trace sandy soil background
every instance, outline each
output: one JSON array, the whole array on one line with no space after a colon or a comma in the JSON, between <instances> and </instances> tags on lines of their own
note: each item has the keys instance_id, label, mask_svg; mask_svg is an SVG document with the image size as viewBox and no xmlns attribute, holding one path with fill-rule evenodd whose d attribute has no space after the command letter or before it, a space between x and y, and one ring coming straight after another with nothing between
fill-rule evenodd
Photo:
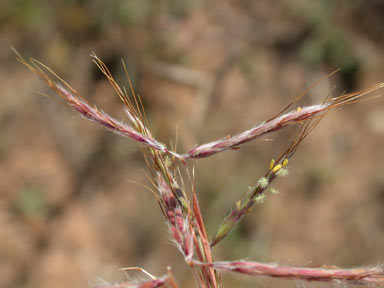
<instances>
[{"instance_id":1,"label":"sandy soil background","mask_svg":"<svg viewBox=\"0 0 384 288\"><path fill-rule=\"evenodd\" d=\"M145 164L135 144L82 119L67 107L31 73L17 63L9 47L13 46L26 57L35 57L51 67L93 104L118 118L124 118L123 106L88 56L92 50L105 61L119 82L126 85L120 58L125 60L136 91L143 99L151 129L160 140L168 144L179 133L178 150L183 152L198 144L241 131L271 117L315 81L338 68L340 72L311 90L301 104L317 103L323 99L335 84L334 95L367 87L384 80L384 5L383 1L225 0L152 1L148 0L116 1L3 0L0 6L0 287L87 287L93 283L122 281L126 277L118 268L137 265L158 276L165 273L167 264L171 266L181 287L194 287L191 273L183 264L182 258L171 244L157 204L151 193L131 181L148 184L145 174ZM312 266L331 265L350 267L383 263L384 245L384 97L349 106L329 114L301 146L289 165L290 175L274 184L280 192L255 209L228 238L214 249L215 259L252 259L289 265ZM239 196L263 174L271 158L278 156L288 144L294 130L286 129L263 138L236 151L231 151L209 158L195 161L197 188L208 231L211 236L226 213ZM298 282L224 275L223 287L304 287ZM306 284L306 287L335 287L330 284ZM139 273L130 273L129 277L144 277ZM38 92L53 96L47 99Z\"/></svg>"}]
</instances>

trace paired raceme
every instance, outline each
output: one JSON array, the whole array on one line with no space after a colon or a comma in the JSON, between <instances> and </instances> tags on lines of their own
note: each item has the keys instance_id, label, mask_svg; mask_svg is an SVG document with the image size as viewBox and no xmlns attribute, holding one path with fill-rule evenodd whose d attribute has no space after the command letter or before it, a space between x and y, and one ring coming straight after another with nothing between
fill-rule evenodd
<instances>
[{"instance_id":1,"label":"paired raceme","mask_svg":"<svg viewBox=\"0 0 384 288\"><path fill-rule=\"evenodd\" d=\"M228 136L219 140L197 146L184 154L179 154L171 150L161 143L154 139L150 132L142 120L142 114L135 94L133 93L136 105L136 109L130 100L125 89L121 89L115 81L104 63L93 53L91 55L94 61L109 81L118 95L125 105L127 114L130 120L136 129L126 123L117 120L107 114L88 104L86 100L79 96L77 92L45 65L35 59L31 59L31 63L26 62L15 50L19 61L46 82L49 87L59 95L72 107L87 119L96 122L118 134L128 137L139 143L182 160L190 158L204 158L229 149L237 149L242 145L268 133L282 129L288 125L321 116L330 110L344 105L357 102L359 98L367 94L384 87L384 83L380 83L367 89L328 100L320 104L304 107L300 107L284 114L280 114L267 121L263 122L255 127L242 132L232 137ZM57 80L52 79L42 68L51 73Z\"/></svg>"},{"instance_id":2,"label":"paired raceme","mask_svg":"<svg viewBox=\"0 0 384 288\"><path fill-rule=\"evenodd\" d=\"M29 63L15 51L18 60L36 74L55 92L59 95L84 118L98 123L110 130L128 138L142 145L142 151L150 172L150 180L153 186L151 190L158 202L173 241L192 270L199 288L218 287L221 279L218 271L231 271L251 275L323 281L335 280L354 281L365 283L384 283L383 268L339 269L277 267L279 266L249 261L213 262L212 247L220 242L229 234L245 215L249 213L255 204L263 202L268 189L274 192L271 184L276 178L287 174L286 165L304 139L316 126L325 114L332 109L351 103L358 102L361 97L384 86L383 82L368 89L330 99L315 105L297 108L286 112L298 99L289 104L282 112L268 120L242 133L198 146L183 154L177 153L155 139L147 127L144 110L140 98L136 96L130 83L132 97L129 97L127 91L116 83L106 65L92 52L91 56L93 61L106 77L124 104L129 123L117 120L87 103L77 92L45 65L32 58ZM300 123L301 127L295 139L276 161L272 160L266 174L258 180L235 204L218 229L210 244L205 228L194 184L194 173L189 171L188 160L207 157L231 149L237 149L242 145L268 133L279 130L293 123ZM121 288L129 287L146 288L166 286L176 288L173 278L168 275L145 282L98 286L96 287ZM183 182L179 186L176 175L180 163L188 178L186 182L191 184L191 201L187 195Z\"/></svg>"}]
</instances>

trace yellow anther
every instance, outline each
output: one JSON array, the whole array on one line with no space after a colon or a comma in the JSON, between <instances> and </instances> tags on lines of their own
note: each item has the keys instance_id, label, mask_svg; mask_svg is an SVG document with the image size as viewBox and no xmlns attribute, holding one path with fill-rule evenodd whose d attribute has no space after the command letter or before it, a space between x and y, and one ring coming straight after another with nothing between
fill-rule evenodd
<instances>
[{"instance_id":1,"label":"yellow anther","mask_svg":"<svg viewBox=\"0 0 384 288\"><path fill-rule=\"evenodd\" d=\"M285 161L282 162L282 167L285 167L288 163L288 159L287 158L283 160Z\"/></svg>"},{"instance_id":2,"label":"yellow anther","mask_svg":"<svg viewBox=\"0 0 384 288\"><path fill-rule=\"evenodd\" d=\"M236 209L239 210L240 210L241 206L241 200L238 200L236 203Z\"/></svg>"},{"instance_id":3,"label":"yellow anther","mask_svg":"<svg viewBox=\"0 0 384 288\"><path fill-rule=\"evenodd\" d=\"M298 108L297 106L297 112L300 112L302 109L303 108L299 106Z\"/></svg>"},{"instance_id":4,"label":"yellow anther","mask_svg":"<svg viewBox=\"0 0 384 288\"><path fill-rule=\"evenodd\" d=\"M272 194L278 194L279 192L276 188L272 187L271 186L270 191Z\"/></svg>"},{"instance_id":5,"label":"yellow anther","mask_svg":"<svg viewBox=\"0 0 384 288\"><path fill-rule=\"evenodd\" d=\"M275 161L274 159L271 159L269 168L272 169L274 167Z\"/></svg>"},{"instance_id":6,"label":"yellow anther","mask_svg":"<svg viewBox=\"0 0 384 288\"><path fill-rule=\"evenodd\" d=\"M272 172L275 173L281 169L282 168L282 164L279 164L277 165L272 168Z\"/></svg>"}]
</instances>

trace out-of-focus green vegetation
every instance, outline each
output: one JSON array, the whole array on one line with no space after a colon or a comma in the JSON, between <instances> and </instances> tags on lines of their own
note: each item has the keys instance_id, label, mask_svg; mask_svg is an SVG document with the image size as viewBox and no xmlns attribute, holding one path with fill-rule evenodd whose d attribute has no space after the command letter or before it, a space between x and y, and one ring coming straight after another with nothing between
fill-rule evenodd
<instances>
[{"instance_id":1,"label":"out-of-focus green vegetation","mask_svg":"<svg viewBox=\"0 0 384 288\"><path fill-rule=\"evenodd\" d=\"M19 191L14 204L17 211L27 218L33 219L37 219L41 220L46 214L48 208L45 197L41 190L37 186L29 185L24 187Z\"/></svg>"}]
</instances>

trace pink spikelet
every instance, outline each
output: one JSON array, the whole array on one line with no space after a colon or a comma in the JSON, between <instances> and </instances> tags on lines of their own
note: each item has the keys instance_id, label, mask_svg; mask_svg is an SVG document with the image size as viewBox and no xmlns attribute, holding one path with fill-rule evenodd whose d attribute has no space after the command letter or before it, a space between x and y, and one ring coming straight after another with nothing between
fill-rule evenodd
<instances>
[{"instance_id":1,"label":"pink spikelet","mask_svg":"<svg viewBox=\"0 0 384 288\"><path fill-rule=\"evenodd\" d=\"M268 133L279 130L287 126L295 123L299 123L305 120L312 119L316 117L320 117L332 109L358 101L358 99L367 94L384 87L384 83L380 83L370 88L353 93L344 95L340 97L333 98L323 103L310 106L302 107L284 114L279 115L252 128L231 137L226 137L219 140L197 146L184 155L185 158L204 158L229 149L235 149L242 145ZM290 106L295 103L291 103Z\"/></svg>"},{"instance_id":2,"label":"pink spikelet","mask_svg":"<svg viewBox=\"0 0 384 288\"><path fill-rule=\"evenodd\" d=\"M256 276L264 276L291 279L297 279L313 281L334 281L338 280L343 281L348 281L360 284L383 284L384 278L384 268L381 266L369 268L339 269L313 268L309 268L287 267L250 261L234 261L232 262L215 262L210 265L216 269L229 271Z\"/></svg>"},{"instance_id":3,"label":"pink spikelet","mask_svg":"<svg viewBox=\"0 0 384 288\"><path fill-rule=\"evenodd\" d=\"M172 237L173 241L186 259L191 259L193 255L193 234L189 222L188 216L183 210L178 201L175 197L167 183L164 180L160 174L158 174L157 180L161 206L169 227L169 230Z\"/></svg>"}]
</instances>

